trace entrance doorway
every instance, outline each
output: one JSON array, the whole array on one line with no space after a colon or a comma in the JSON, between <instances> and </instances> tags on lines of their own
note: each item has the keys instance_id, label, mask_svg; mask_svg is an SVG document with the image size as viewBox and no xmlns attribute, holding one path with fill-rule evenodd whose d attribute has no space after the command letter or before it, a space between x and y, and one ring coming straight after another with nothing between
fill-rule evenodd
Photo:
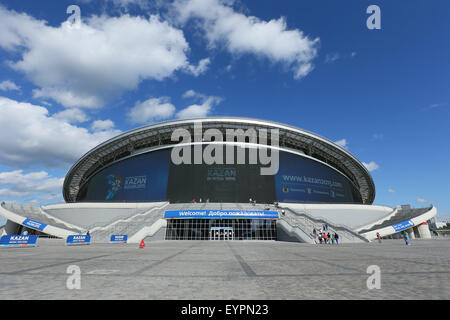
<instances>
[{"instance_id":1,"label":"entrance doorway","mask_svg":"<svg viewBox=\"0 0 450 320\"><path fill-rule=\"evenodd\" d=\"M276 220L260 219L167 219L166 240L277 240Z\"/></svg>"}]
</instances>

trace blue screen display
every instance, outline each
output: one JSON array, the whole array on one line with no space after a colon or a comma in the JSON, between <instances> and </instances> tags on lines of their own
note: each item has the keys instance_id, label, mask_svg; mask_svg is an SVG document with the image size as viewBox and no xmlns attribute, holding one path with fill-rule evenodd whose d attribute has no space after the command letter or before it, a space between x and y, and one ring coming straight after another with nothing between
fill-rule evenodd
<instances>
[{"instance_id":1,"label":"blue screen display","mask_svg":"<svg viewBox=\"0 0 450 320\"><path fill-rule=\"evenodd\" d=\"M94 174L81 189L77 201L110 202L139 202L166 201L182 203L189 202L194 199L215 202L247 202L251 198L259 203L288 202L333 203L362 203L361 198L358 191L345 176L326 165L311 159L283 151L279 152L279 169L276 175L260 175L261 164L210 165L202 164L188 164L176 165L171 162L171 149L164 149L140 155L117 162Z\"/></svg>"},{"instance_id":2,"label":"blue screen display","mask_svg":"<svg viewBox=\"0 0 450 320\"><path fill-rule=\"evenodd\" d=\"M121 161L106 168L95 175L80 193L80 200L85 201L117 202L124 201L133 201L137 202L154 201L165 201L168 177L168 170L170 159L170 150L163 150L137 156L133 158Z\"/></svg>"},{"instance_id":3,"label":"blue screen display","mask_svg":"<svg viewBox=\"0 0 450 320\"><path fill-rule=\"evenodd\" d=\"M280 163L279 170L275 177L276 199L280 202L291 202L346 203L359 202L355 199L352 185L345 177L331 168L318 162L289 153L284 152L280 152Z\"/></svg>"}]
</instances>

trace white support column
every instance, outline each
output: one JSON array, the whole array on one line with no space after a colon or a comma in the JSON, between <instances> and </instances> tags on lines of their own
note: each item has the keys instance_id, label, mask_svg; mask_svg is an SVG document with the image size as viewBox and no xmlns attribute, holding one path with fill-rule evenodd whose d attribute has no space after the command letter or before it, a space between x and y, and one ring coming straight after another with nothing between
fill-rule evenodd
<instances>
[{"instance_id":1,"label":"white support column","mask_svg":"<svg viewBox=\"0 0 450 320\"><path fill-rule=\"evenodd\" d=\"M431 234L429 230L428 224L425 222L418 226L418 230L419 232L420 238L427 239L431 239Z\"/></svg>"},{"instance_id":2,"label":"white support column","mask_svg":"<svg viewBox=\"0 0 450 320\"><path fill-rule=\"evenodd\" d=\"M415 235L413 229L414 228L408 228L410 229L406 230L408 233L409 239L415 239Z\"/></svg>"}]
</instances>

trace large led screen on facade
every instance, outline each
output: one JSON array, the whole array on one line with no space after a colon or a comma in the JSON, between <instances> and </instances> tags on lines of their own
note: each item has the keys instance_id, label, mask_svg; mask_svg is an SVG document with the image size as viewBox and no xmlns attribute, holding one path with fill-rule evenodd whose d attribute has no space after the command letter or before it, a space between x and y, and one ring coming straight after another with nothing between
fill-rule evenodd
<instances>
[{"instance_id":1,"label":"large led screen on facade","mask_svg":"<svg viewBox=\"0 0 450 320\"><path fill-rule=\"evenodd\" d=\"M260 203L287 202L332 203L362 203L359 193L345 176L324 164L303 156L283 151L279 151L279 169L275 175L261 175L261 164L226 164L225 159L223 164L174 164L171 160L171 149L163 149L129 158L110 165L104 169L94 174L81 189L77 201L114 202L136 202L169 201L173 203L191 202L193 200L207 202L248 202L250 198Z\"/></svg>"}]
</instances>

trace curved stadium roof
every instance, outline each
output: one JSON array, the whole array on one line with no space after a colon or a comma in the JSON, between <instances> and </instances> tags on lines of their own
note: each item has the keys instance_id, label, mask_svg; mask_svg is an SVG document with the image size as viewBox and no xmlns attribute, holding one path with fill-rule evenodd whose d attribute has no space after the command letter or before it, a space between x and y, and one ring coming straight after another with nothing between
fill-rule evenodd
<instances>
[{"instance_id":1,"label":"curved stadium roof","mask_svg":"<svg viewBox=\"0 0 450 320\"><path fill-rule=\"evenodd\" d=\"M173 130L181 128L186 129L193 133L194 122L201 122L203 131L212 128L221 130L230 129L241 129L245 130L249 128L262 129L279 129L279 146L283 149L299 151L313 158L326 163L347 176L361 193L363 203L370 204L375 200L375 187L371 176L363 164L346 150L327 139L305 130L275 122L248 118L224 117L209 117L203 118L175 120L148 125L128 131L102 143L85 154L72 166L65 178L63 189L63 195L66 202L75 202L79 191L85 182L96 172L109 164L142 152L148 152L156 148L173 145L177 143L170 140Z\"/></svg>"}]
</instances>

